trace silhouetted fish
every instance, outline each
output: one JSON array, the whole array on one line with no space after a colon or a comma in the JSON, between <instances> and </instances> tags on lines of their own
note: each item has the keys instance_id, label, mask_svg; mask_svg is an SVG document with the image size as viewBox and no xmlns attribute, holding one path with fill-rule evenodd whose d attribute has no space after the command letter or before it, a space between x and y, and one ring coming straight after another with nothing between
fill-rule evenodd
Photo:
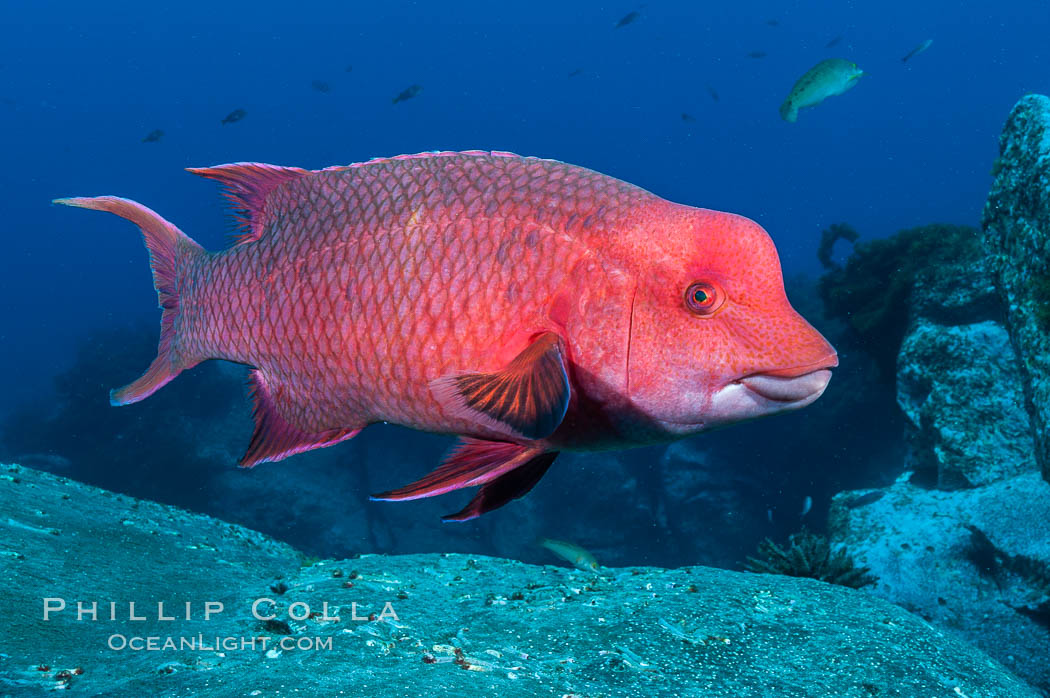
<instances>
[{"instance_id":1,"label":"silhouetted fish","mask_svg":"<svg viewBox=\"0 0 1050 698\"><path fill-rule=\"evenodd\" d=\"M246 111L243 109L236 109L229 113L226 117L222 119L221 124L224 125L229 123L233 123L242 120L246 115Z\"/></svg>"},{"instance_id":2,"label":"silhouetted fish","mask_svg":"<svg viewBox=\"0 0 1050 698\"><path fill-rule=\"evenodd\" d=\"M711 86L709 84L706 88L713 101L718 102L720 99L718 92Z\"/></svg>"},{"instance_id":3,"label":"silhouetted fish","mask_svg":"<svg viewBox=\"0 0 1050 698\"><path fill-rule=\"evenodd\" d=\"M775 18L771 18L766 21L766 24L772 27L776 27L780 25L780 21L779 20Z\"/></svg>"},{"instance_id":4,"label":"silhouetted fish","mask_svg":"<svg viewBox=\"0 0 1050 698\"><path fill-rule=\"evenodd\" d=\"M754 51L747 53L748 57L755 59L765 58L768 54L763 51Z\"/></svg>"},{"instance_id":5,"label":"silhouetted fish","mask_svg":"<svg viewBox=\"0 0 1050 698\"><path fill-rule=\"evenodd\" d=\"M846 508L853 509L868 505L882 498L885 494L885 492L881 490L875 490L862 495L856 496L846 503Z\"/></svg>"},{"instance_id":6,"label":"silhouetted fish","mask_svg":"<svg viewBox=\"0 0 1050 698\"><path fill-rule=\"evenodd\" d=\"M330 92L330 85L326 82L318 80L311 81L312 88L316 91L323 93L327 93Z\"/></svg>"},{"instance_id":7,"label":"silhouetted fish","mask_svg":"<svg viewBox=\"0 0 1050 698\"><path fill-rule=\"evenodd\" d=\"M583 73L583 69L581 68L577 68L569 73L567 76L571 78L579 75Z\"/></svg>"},{"instance_id":8,"label":"silhouetted fish","mask_svg":"<svg viewBox=\"0 0 1050 698\"><path fill-rule=\"evenodd\" d=\"M345 72L352 72L353 68L353 66L351 65L347 65L345 69Z\"/></svg>"},{"instance_id":9,"label":"silhouetted fish","mask_svg":"<svg viewBox=\"0 0 1050 698\"><path fill-rule=\"evenodd\" d=\"M689 122L696 122L696 118L688 113L682 112L681 117L682 121Z\"/></svg>"},{"instance_id":10,"label":"silhouetted fish","mask_svg":"<svg viewBox=\"0 0 1050 698\"><path fill-rule=\"evenodd\" d=\"M901 59L902 63L906 62L911 58L918 54L923 52L929 48L933 44L933 39L927 39L913 49Z\"/></svg>"},{"instance_id":11,"label":"silhouetted fish","mask_svg":"<svg viewBox=\"0 0 1050 698\"><path fill-rule=\"evenodd\" d=\"M844 37L840 35L835 37L828 42L824 47L829 49L834 47L838 45Z\"/></svg>"},{"instance_id":12,"label":"silhouetted fish","mask_svg":"<svg viewBox=\"0 0 1050 698\"><path fill-rule=\"evenodd\" d=\"M634 22L640 18L640 13L636 11L632 11L620 19L615 26L616 29L621 28L630 24Z\"/></svg>"},{"instance_id":13,"label":"silhouetted fish","mask_svg":"<svg viewBox=\"0 0 1050 698\"><path fill-rule=\"evenodd\" d=\"M143 143L157 142L161 140L164 135L164 130L156 129L147 134L142 140Z\"/></svg>"},{"instance_id":14,"label":"silhouetted fish","mask_svg":"<svg viewBox=\"0 0 1050 698\"><path fill-rule=\"evenodd\" d=\"M413 84L397 95L391 102L395 104L408 100L417 96L422 92L423 88L417 84Z\"/></svg>"}]
</instances>

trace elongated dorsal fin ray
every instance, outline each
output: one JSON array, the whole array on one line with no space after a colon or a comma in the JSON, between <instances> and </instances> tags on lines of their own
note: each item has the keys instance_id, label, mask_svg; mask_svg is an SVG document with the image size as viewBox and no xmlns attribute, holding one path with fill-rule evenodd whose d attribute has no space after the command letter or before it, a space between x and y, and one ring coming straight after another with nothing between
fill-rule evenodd
<instances>
[{"instance_id":1,"label":"elongated dorsal fin ray","mask_svg":"<svg viewBox=\"0 0 1050 698\"><path fill-rule=\"evenodd\" d=\"M307 170L295 167L283 167L260 163L250 163L242 162L203 168L186 168L191 173L220 182L224 188L224 195L231 203L235 220L240 231L238 242L242 243L257 240L265 227L265 206L267 198L274 190L284 183L312 173Z\"/></svg>"}]
</instances>

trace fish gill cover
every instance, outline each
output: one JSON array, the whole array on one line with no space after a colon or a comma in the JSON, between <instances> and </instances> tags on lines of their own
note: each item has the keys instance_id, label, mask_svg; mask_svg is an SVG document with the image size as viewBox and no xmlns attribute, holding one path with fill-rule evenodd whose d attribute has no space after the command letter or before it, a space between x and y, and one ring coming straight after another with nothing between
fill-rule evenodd
<instances>
[{"instance_id":1,"label":"fish gill cover","mask_svg":"<svg viewBox=\"0 0 1050 698\"><path fill-rule=\"evenodd\" d=\"M24 466L4 472L1 570L11 592L2 628L17 650L0 657L0 681L11 693L77 686L106 694L114 684L185 695L224 681L231 663L268 678L244 691L330 685L333 665L316 655L186 652L156 661L97 644L100 626L32 624L48 591L31 569L61 569L73 608L84 587L203 603L210 591L187 580L239 557L210 518L184 518L173 504L251 528L295 546L238 573L229 599L271 596L278 614L268 625L243 608L224 625L180 626L302 639L329 629L342 662L430 687L454 686L460 696L558 680L562 694L612 691L642 681L651 691L810 694L900 690L900 680L980 696L977 666L915 635L916 652L932 665L945 660L959 672L956 682L915 672L894 683L870 668L879 644L846 650L816 610L826 587L805 579L662 570L695 564L742 570L747 560L780 551L804 577L824 575L810 553L848 561L876 581L851 594L842 589L843 619L869 617L858 610L875 595L948 629L1036 687L1049 692L1046 578L1050 458L1046 457L1046 100L1025 91L1050 92L1041 54L1050 18L1034 0L968 5L967 22L945 23L943 4L877 7L819 3L790 10L765 3L712 9L679 2L618 6L393 4L349 8L329 1L287 10L270 3L183 6L177 20L160 8L62 2L2 8L0 125L15 137L6 145L0 458ZM642 448L583 453L598 441L658 442L702 400L681 377L741 351L723 353L696 325L738 340L767 374L746 382L775 403L799 335L775 313L781 269L792 309L838 350L838 365L822 397L804 410ZM168 352L118 402L143 396L197 359L222 356L183 373L144 401L118 409L107 405L107 391L134 381L158 357L158 319L145 257L132 226L118 219L46 206L56 196L122 196L105 204L146 224L152 263L168 311ZM756 221L775 245L778 271L741 296L740 270L773 267L754 228L714 214L690 242L681 218L595 199L626 182L666 202L732 213ZM481 188L452 153L518 153L565 165L556 189L502 170ZM389 597L402 619L326 625L323 615L298 621L287 615L294 602ZM801 650L829 669L792 683L747 649L806 635L829 643ZM418 245L376 245L348 256L331 228L392 219ZM583 330L631 307L632 333L652 346L617 360L615 344L582 342ZM516 338L496 330L529 320L534 298L566 268L576 270L546 315L562 325L532 327ZM450 307L443 333L462 344L434 342L431 329L397 355L385 332L405 338L416 317ZM722 600L755 610L760 636L703 624ZM456 451L450 437L375 423L355 436L362 407L398 404L369 418L466 435L489 443ZM586 256L603 264L589 277L545 227L595 233ZM513 245L489 245L470 206L498 206ZM365 273L370 311L316 290ZM549 644L558 631L544 622L527 632L538 603L578 630L578 644ZM446 585L451 597L423 621L411 586ZM645 604L666 583L655 617L611 615L602 607ZM221 180L245 226L225 215L214 189L183 169ZM107 543L142 541L132 549L146 586L129 586L126 554ZM729 423L741 404L712 400L703 418ZM349 354L331 350L333 337L382 337ZM633 365L630 387L581 403ZM653 425L622 409L602 412L610 396L628 396ZM194 241L230 265L188 265ZM484 628L520 628L518 645L490 642ZM817 65L851 67L793 89ZM24 465L121 493L39 478ZM612 282L642 278L629 307ZM611 258L636 259L633 274L609 274ZM734 258L733 243L746 262L716 268L701 261ZM376 374L344 395L345 375ZM662 292L686 324L668 325ZM566 181L606 182L565 195ZM283 545L245 533L256 551ZM796 123L784 123L777 108L803 109ZM1026 696L1012 681L987 691ZM317 682L288 669L305 659Z\"/></svg>"}]
</instances>

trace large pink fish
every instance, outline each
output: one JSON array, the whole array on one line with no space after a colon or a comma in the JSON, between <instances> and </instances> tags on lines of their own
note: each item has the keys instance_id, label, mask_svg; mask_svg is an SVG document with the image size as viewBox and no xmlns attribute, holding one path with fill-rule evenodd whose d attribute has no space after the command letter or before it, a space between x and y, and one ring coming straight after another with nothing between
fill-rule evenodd
<instances>
[{"instance_id":1,"label":"large pink fish","mask_svg":"<svg viewBox=\"0 0 1050 698\"><path fill-rule=\"evenodd\" d=\"M158 356L140 379L110 394L114 406L141 401L184 370L210 358L250 364L256 428L241 464L247 466L344 441L374 422L391 422L426 431L462 435L465 441L438 469L415 483L374 497L402 501L480 485L468 506L447 520L468 520L526 494L545 473L559 452L625 448L674 440L720 425L802 407L820 397L838 360L834 348L789 305L774 244L760 225L736 215L675 204L614 178L556 161L477 151L403 156L314 171L245 162L189 171L222 182L245 230L233 248L210 254L156 212L118 197L60 199L57 203L108 211L137 223L144 235L163 312Z\"/></svg>"}]
</instances>

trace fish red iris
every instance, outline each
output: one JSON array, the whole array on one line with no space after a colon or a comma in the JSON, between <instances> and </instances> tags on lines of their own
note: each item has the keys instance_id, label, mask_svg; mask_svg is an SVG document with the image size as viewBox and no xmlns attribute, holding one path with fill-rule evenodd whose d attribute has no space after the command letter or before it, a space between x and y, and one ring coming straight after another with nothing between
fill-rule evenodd
<instances>
[{"instance_id":1,"label":"fish red iris","mask_svg":"<svg viewBox=\"0 0 1050 698\"><path fill-rule=\"evenodd\" d=\"M690 311L699 315L711 315L721 307L725 299L724 293L717 287L711 283L697 281L688 287L685 294L685 302Z\"/></svg>"}]
</instances>

